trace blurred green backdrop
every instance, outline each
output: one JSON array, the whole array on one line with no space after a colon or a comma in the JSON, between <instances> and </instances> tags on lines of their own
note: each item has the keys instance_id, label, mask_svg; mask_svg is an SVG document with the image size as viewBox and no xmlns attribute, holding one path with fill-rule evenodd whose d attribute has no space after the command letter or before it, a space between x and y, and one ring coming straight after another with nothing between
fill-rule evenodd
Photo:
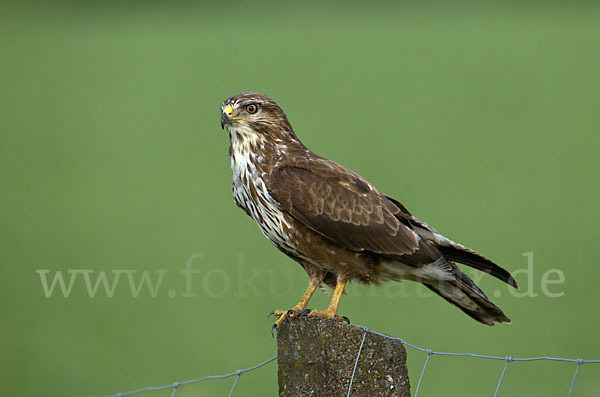
<instances>
[{"instance_id":1,"label":"blurred green backdrop","mask_svg":"<svg viewBox=\"0 0 600 397\"><path fill-rule=\"evenodd\" d=\"M402 3L232 2L196 3L96 2L0 6L2 66L0 99L1 231L2 394L79 396L108 394L232 371L258 363L277 354L266 315L271 309L292 307L304 290L307 278L299 266L276 251L232 201L227 136L219 129L220 101L241 91L256 90L272 96L286 111L298 135L313 150L354 169L446 235L477 249L510 270L527 269L527 253L533 252L533 274L516 274L521 285L537 296L515 297L497 280L485 276L480 285L513 320L513 324L489 328L476 323L437 297L427 296L413 284L374 289L353 284L339 309L354 322L431 349L501 355L600 358L598 268L600 85L600 6L592 3L502 2ZM421 395L491 396L504 363L433 356L424 380ZM500 394L510 396L566 396L575 366L568 363L515 363L509 367ZM80 271L67 298L57 289L47 298L40 278L75 270L88 270L93 284L102 270L112 282L115 270L130 270L137 283L145 270L156 283L158 271L164 275L155 297L145 288L134 298L124 272L110 298L101 286L91 299ZM235 395L276 395L276 362L241 377ZM600 395L600 366L583 365L574 396ZM209 381L181 388L176 395L224 396L234 379ZM561 269L565 282L547 287L556 297L542 293L542 279L549 269ZM413 393L425 356L408 348ZM190 286L181 272L189 261L197 271ZM311 307L325 306L329 297L319 293Z\"/></svg>"}]
</instances>

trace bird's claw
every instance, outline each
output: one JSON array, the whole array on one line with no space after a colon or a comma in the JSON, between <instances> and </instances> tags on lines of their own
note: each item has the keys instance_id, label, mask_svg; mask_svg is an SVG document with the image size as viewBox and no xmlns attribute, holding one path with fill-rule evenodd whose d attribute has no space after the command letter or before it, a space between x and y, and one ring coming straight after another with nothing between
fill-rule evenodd
<instances>
[{"instance_id":1,"label":"bird's claw","mask_svg":"<svg viewBox=\"0 0 600 397\"><path fill-rule=\"evenodd\" d=\"M295 317L299 318L310 317L314 317L326 319L331 319L342 322L342 321L350 324L349 318L345 316L341 316L334 314L327 310L323 311L315 311L310 309L306 309L300 310L296 308L288 310L275 310L271 311L267 317L274 315L279 317L278 318L271 328L271 333L274 337L274 332L279 328L284 321Z\"/></svg>"},{"instance_id":2,"label":"bird's claw","mask_svg":"<svg viewBox=\"0 0 600 397\"><path fill-rule=\"evenodd\" d=\"M313 310L310 309L306 309L302 310L299 314L299 316L300 318L305 317Z\"/></svg>"},{"instance_id":3,"label":"bird's claw","mask_svg":"<svg viewBox=\"0 0 600 397\"><path fill-rule=\"evenodd\" d=\"M350 319L346 316L340 316L336 315L334 318L340 321L343 321L347 323L348 324L350 324Z\"/></svg>"},{"instance_id":4,"label":"bird's claw","mask_svg":"<svg viewBox=\"0 0 600 397\"><path fill-rule=\"evenodd\" d=\"M284 311L286 310L281 310L275 309L268 313L267 318L271 317L273 315L280 317L288 312L290 312L290 310Z\"/></svg>"},{"instance_id":5,"label":"bird's claw","mask_svg":"<svg viewBox=\"0 0 600 397\"><path fill-rule=\"evenodd\" d=\"M273 315L277 316L279 317L273 325L271 331L273 337L274 335L274 331L279 328L282 323L286 320L290 319L297 316L301 313L298 309L293 308L288 310L274 310L269 313L267 317L268 318Z\"/></svg>"}]
</instances>

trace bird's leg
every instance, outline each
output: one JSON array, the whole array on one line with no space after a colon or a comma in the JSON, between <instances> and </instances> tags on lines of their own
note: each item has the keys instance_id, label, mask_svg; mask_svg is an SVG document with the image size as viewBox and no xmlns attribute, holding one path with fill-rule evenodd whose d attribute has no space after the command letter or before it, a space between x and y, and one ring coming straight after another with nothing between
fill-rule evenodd
<instances>
[{"instance_id":1,"label":"bird's leg","mask_svg":"<svg viewBox=\"0 0 600 397\"><path fill-rule=\"evenodd\" d=\"M322 318L331 319L348 320L344 317L338 317L336 314L340 299L344 291L347 280L340 276L338 276L336 286L331 300L329 305L327 309L322 311L311 311L305 314L309 317L315 317Z\"/></svg>"},{"instance_id":2,"label":"bird's leg","mask_svg":"<svg viewBox=\"0 0 600 397\"><path fill-rule=\"evenodd\" d=\"M318 274L310 274L310 277L308 286L300 301L290 310L273 310L269 315L280 316L273 326L274 329L279 327L284 320L289 317L297 315L305 309L314 292L320 285L324 277L324 274L316 273Z\"/></svg>"}]
</instances>

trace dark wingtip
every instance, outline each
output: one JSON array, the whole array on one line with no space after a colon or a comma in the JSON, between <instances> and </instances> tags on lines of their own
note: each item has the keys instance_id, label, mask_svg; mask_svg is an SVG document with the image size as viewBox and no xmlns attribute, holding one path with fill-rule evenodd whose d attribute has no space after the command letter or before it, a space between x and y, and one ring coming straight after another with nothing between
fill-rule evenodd
<instances>
[{"instance_id":1,"label":"dark wingtip","mask_svg":"<svg viewBox=\"0 0 600 397\"><path fill-rule=\"evenodd\" d=\"M510 285L516 289L520 289L517 282L516 281L512 276L509 276L508 280L507 280L509 285Z\"/></svg>"}]
</instances>

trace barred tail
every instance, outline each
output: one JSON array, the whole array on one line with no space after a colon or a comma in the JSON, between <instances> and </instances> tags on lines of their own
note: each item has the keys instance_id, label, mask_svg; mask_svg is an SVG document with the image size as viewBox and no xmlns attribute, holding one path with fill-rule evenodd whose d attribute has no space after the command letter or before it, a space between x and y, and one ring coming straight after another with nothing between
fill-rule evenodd
<instances>
[{"instance_id":1,"label":"barred tail","mask_svg":"<svg viewBox=\"0 0 600 397\"><path fill-rule=\"evenodd\" d=\"M458 269L456 269L456 279L447 281L434 281L424 282L425 286L449 302L455 305L472 318L484 324L491 326L496 322L500 323L505 322L510 323L511 321L502 310L492 303L483 292L468 276Z\"/></svg>"}]
</instances>

